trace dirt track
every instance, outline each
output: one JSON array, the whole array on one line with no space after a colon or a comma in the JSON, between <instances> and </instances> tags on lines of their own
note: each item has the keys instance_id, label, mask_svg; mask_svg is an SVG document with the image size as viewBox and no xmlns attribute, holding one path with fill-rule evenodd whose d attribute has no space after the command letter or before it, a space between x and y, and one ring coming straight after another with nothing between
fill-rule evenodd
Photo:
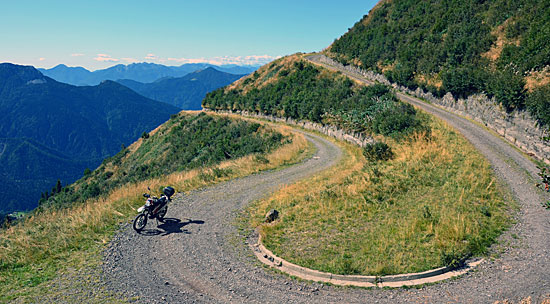
<instances>
[{"instance_id":1,"label":"dirt track","mask_svg":"<svg viewBox=\"0 0 550 304\"><path fill-rule=\"evenodd\" d=\"M310 303L491 303L498 300L509 299L515 301L529 296L535 304L550 295L550 212L541 207L545 196L533 187L537 168L515 149L482 128L466 120L399 93L401 99L410 102L443 119L459 131L490 160L496 173L511 190L521 207L517 222L503 239L502 253L499 258L484 263L475 271L461 278L418 289L372 290L335 287L297 281L265 269L253 256L236 227L232 223L236 212L254 200L264 196L284 184L292 182L329 167L337 160L341 152L329 142L316 137L311 137L318 148L319 159L311 159L303 163L282 170L263 173L217 185L185 196L178 195L169 210L167 223L157 227L151 223L143 235L137 234L128 226L115 237L106 253L104 269L106 282L112 291L129 297L138 296L141 303Z\"/></svg>"}]
</instances>

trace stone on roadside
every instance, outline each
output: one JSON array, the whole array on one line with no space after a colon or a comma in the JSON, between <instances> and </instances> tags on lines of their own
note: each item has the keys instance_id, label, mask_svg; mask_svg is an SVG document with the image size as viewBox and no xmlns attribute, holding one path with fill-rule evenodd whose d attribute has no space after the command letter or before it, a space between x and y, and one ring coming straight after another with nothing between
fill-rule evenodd
<instances>
[{"instance_id":1,"label":"stone on roadside","mask_svg":"<svg viewBox=\"0 0 550 304\"><path fill-rule=\"evenodd\" d=\"M266 214L265 221L265 222L270 223L276 220L279 216L279 212L277 210L273 209L272 209Z\"/></svg>"}]
</instances>

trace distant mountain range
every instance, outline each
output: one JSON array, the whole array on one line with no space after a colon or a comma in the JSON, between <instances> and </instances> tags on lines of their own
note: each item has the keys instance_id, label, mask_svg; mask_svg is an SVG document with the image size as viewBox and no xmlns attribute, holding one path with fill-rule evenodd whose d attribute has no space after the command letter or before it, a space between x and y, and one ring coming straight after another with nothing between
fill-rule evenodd
<instances>
[{"instance_id":1,"label":"distant mountain range","mask_svg":"<svg viewBox=\"0 0 550 304\"><path fill-rule=\"evenodd\" d=\"M122 146L134 142L145 131L150 131L168 119L170 115L179 112L179 108L144 97L124 86L112 81L105 81L96 86L78 87L58 82L43 75L33 67L5 63L0 65L0 107L3 117L0 121L0 164L2 168L0 175L0 195L3 199L0 205L0 213L35 208L41 192L53 186L58 178L65 184L73 181L82 176L85 167L94 168L106 157L116 154Z\"/></svg>"},{"instance_id":2,"label":"distant mountain range","mask_svg":"<svg viewBox=\"0 0 550 304\"><path fill-rule=\"evenodd\" d=\"M207 93L231 83L241 78L246 75L237 75L219 71L211 66L206 69L190 73L185 76L176 78L163 78L151 83L143 83L128 79L117 80L117 82L128 87L142 95L155 100L165 102L186 110L198 110L202 109L201 102Z\"/></svg>"},{"instance_id":3,"label":"distant mountain range","mask_svg":"<svg viewBox=\"0 0 550 304\"><path fill-rule=\"evenodd\" d=\"M133 63L135 64L125 65L120 64L106 69L91 71L81 67L71 67L61 64L49 69L37 69L43 74L58 81L79 86L96 85L105 80L112 80L127 79L145 83L149 83L165 77L181 77L193 72L211 67L223 72L240 75L252 73L259 67L255 66L223 65L219 66L203 63L184 64L180 66L168 66L151 63Z\"/></svg>"}]
</instances>

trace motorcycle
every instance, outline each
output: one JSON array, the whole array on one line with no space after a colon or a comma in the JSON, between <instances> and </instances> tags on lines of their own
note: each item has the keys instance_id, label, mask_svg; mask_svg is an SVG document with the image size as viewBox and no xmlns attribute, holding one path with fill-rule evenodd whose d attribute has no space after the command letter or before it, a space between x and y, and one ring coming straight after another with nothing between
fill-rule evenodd
<instances>
[{"instance_id":1,"label":"motorcycle","mask_svg":"<svg viewBox=\"0 0 550 304\"><path fill-rule=\"evenodd\" d=\"M137 210L139 213L136 217L133 222L133 227L138 233L145 228L148 219L156 219L162 222L167 212L168 204L171 200L171 197L175 192L174 188L170 187L166 187L163 189L163 193L160 198L154 197L156 196L151 197L150 193L151 191L149 187L148 188L149 193L142 194L146 199L145 204Z\"/></svg>"}]
</instances>

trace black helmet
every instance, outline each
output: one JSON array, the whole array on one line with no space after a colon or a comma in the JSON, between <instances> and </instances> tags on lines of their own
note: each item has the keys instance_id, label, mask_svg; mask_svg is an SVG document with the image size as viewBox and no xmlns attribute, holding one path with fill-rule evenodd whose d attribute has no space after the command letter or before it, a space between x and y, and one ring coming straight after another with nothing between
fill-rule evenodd
<instances>
[{"instance_id":1,"label":"black helmet","mask_svg":"<svg viewBox=\"0 0 550 304\"><path fill-rule=\"evenodd\" d=\"M169 198L175 193L175 189L172 187L168 186L163 189L163 193Z\"/></svg>"}]
</instances>

